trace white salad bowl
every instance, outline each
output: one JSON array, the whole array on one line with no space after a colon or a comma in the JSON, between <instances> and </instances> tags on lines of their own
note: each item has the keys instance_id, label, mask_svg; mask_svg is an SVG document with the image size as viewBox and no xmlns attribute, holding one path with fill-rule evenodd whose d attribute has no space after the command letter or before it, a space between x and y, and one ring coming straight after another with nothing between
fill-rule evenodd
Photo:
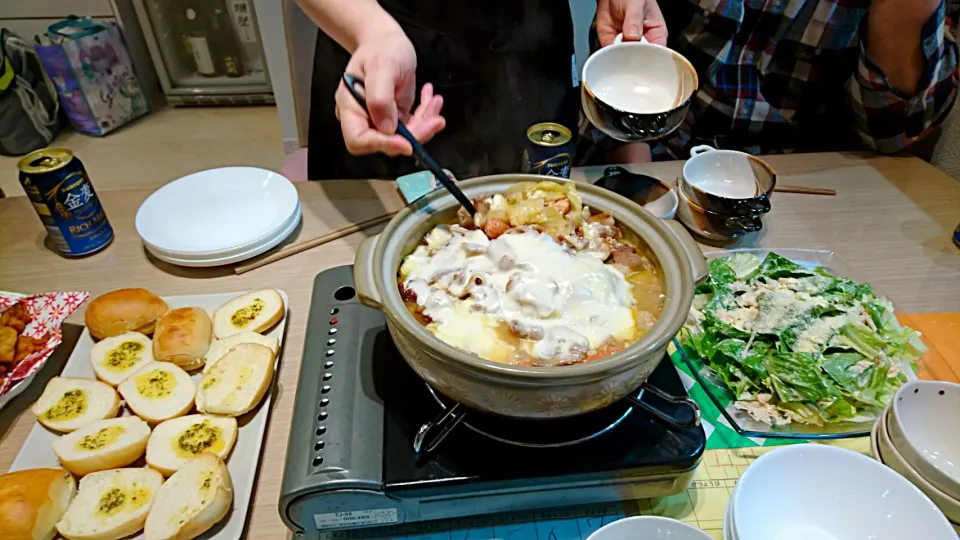
<instances>
[{"instance_id":1,"label":"white salad bowl","mask_svg":"<svg viewBox=\"0 0 960 540\"><path fill-rule=\"evenodd\" d=\"M713 540L712 536L697 528L677 520L655 516L637 516L618 520L602 527L589 536L586 540L633 540L637 539L652 540Z\"/></svg>"},{"instance_id":2,"label":"white salad bowl","mask_svg":"<svg viewBox=\"0 0 960 540\"><path fill-rule=\"evenodd\" d=\"M877 459L904 477L922 491L944 514L952 522L960 522L960 501L950 496L931 484L915 469L907 461L893 444L889 436L888 425L892 416L891 407L888 406L883 417L877 422L871 435L872 444L875 444L874 454Z\"/></svg>"},{"instance_id":3,"label":"white salad bowl","mask_svg":"<svg viewBox=\"0 0 960 540\"><path fill-rule=\"evenodd\" d=\"M957 417L960 412L960 385L941 381L916 381L905 385L895 394L887 425L892 444L904 458L923 478L954 499L960 499L960 432L957 428Z\"/></svg>"},{"instance_id":4,"label":"white salad bowl","mask_svg":"<svg viewBox=\"0 0 960 540\"><path fill-rule=\"evenodd\" d=\"M759 458L742 475L733 494L734 508L733 517L739 540L825 540L848 539L895 540L912 539L935 540L956 540L956 535L947 519L923 493L900 475L876 461L856 452L826 445L806 444L777 449Z\"/></svg>"}]
</instances>

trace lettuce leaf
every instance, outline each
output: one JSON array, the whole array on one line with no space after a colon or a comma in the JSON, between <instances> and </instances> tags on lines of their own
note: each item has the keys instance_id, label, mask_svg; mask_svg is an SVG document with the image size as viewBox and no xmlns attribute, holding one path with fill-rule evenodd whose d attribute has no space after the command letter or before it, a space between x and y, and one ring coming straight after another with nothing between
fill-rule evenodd
<instances>
[{"instance_id":1,"label":"lettuce leaf","mask_svg":"<svg viewBox=\"0 0 960 540\"><path fill-rule=\"evenodd\" d=\"M759 269L759 275L773 279L777 279L783 277L796 277L812 275L814 271L806 268L770 251L763 261Z\"/></svg>"},{"instance_id":2,"label":"lettuce leaf","mask_svg":"<svg viewBox=\"0 0 960 540\"><path fill-rule=\"evenodd\" d=\"M750 337L750 333L737 328L731 324L722 320L713 312L707 311L704 315L704 319L702 324L706 332L712 332L723 338L734 338L747 339Z\"/></svg>"},{"instance_id":3,"label":"lettuce leaf","mask_svg":"<svg viewBox=\"0 0 960 540\"><path fill-rule=\"evenodd\" d=\"M704 312L716 313L717 309L733 310L737 308L736 298L735 294L729 285L724 284L722 285L716 285L713 293L707 304L704 308Z\"/></svg>"},{"instance_id":4,"label":"lettuce leaf","mask_svg":"<svg viewBox=\"0 0 960 540\"><path fill-rule=\"evenodd\" d=\"M876 363L858 353L837 353L824 355L823 369L840 387L843 393L860 402L881 407L885 405L881 398L887 393L889 366L889 362L882 359Z\"/></svg>"},{"instance_id":5,"label":"lettuce leaf","mask_svg":"<svg viewBox=\"0 0 960 540\"><path fill-rule=\"evenodd\" d=\"M765 385L769 375L767 371L763 366L763 361L772 347L767 343L754 341L747 355L739 357L739 363L744 371L754 384L759 391L766 391Z\"/></svg>"},{"instance_id":6,"label":"lettuce leaf","mask_svg":"<svg viewBox=\"0 0 960 540\"><path fill-rule=\"evenodd\" d=\"M727 263L729 267L735 274L736 280L741 281L747 281L755 275L762 261L755 255L751 253L741 253L734 254L727 259Z\"/></svg>"},{"instance_id":7,"label":"lettuce leaf","mask_svg":"<svg viewBox=\"0 0 960 540\"><path fill-rule=\"evenodd\" d=\"M888 344L887 353L891 357L906 361L911 364L915 362L928 352L928 348L922 340L919 333L909 328L901 328L895 335L887 336Z\"/></svg>"},{"instance_id":8,"label":"lettuce leaf","mask_svg":"<svg viewBox=\"0 0 960 540\"><path fill-rule=\"evenodd\" d=\"M763 361L763 366L769 374L776 390L782 401L789 402L814 402L824 399L839 397L840 393L830 380L822 376L820 363L817 357L808 353L784 353L778 352L768 355Z\"/></svg>"},{"instance_id":9,"label":"lettuce leaf","mask_svg":"<svg viewBox=\"0 0 960 540\"><path fill-rule=\"evenodd\" d=\"M712 293L723 286L728 285L736 281L737 277L732 268L728 264L727 257L710 260L708 264L709 274L709 279L697 286L695 290L696 294Z\"/></svg>"},{"instance_id":10,"label":"lettuce leaf","mask_svg":"<svg viewBox=\"0 0 960 540\"><path fill-rule=\"evenodd\" d=\"M829 302L848 306L865 297L874 297L873 291L869 284L859 284L851 280L842 278L836 278L823 269L819 267L815 271L818 275L827 276L835 279L832 285L826 289L821 293L821 297Z\"/></svg>"},{"instance_id":11,"label":"lettuce leaf","mask_svg":"<svg viewBox=\"0 0 960 540\"><path fill-rule=\"evenodd\" d=\"M841 327L837 337L840 341L868 358L875 358L885 349L886 344L882 337L864 324L857 321L852 321Z\"/></svg>"},{"instance_id":12,"label":"lettuce leaf","mask_svg":"<svg viewBox=\"0 0 960 540\"><path fill-rule=\"evenodd\" d=\"M736 364L723 364L721 365L711 365L711 367L724 384L733 395L734 399L736 399L752 387L751 382L749 379Z\"/></svg>"},{"instance_id":13,"label":"lettuce leaf","mask_svg":"<svg viewBox=\"0 0 960 540\"><path fill-rule=\"evenodd\" d=\"M841 397L821 401L817 404L817 408L824 419L828 422L840 422L849 420L857 415L857 411L856 407Z\"/></svg>"},{"instance_id":14,"label":"lettuce leaf","mask_svg":"<svg viewBox=\"0 0 960 540\"><path fill-rule=\"evenodd\" d=\"M708 359L713 356L713 351L716 346L717 342L716 338L709 332L697 332L685 326L681 331L682 346L692 349L698 357Z\"/></svg>"},{"instance_id":15,"label":"lettuce leaf","mask_svg":"<svg viewBox=\"0 0 960 540\"><path fill-rule=\"evenodd\" d=\"M738 279L734 271L730 266L727 258L718 258L709 261L708 266L711 280L716 284L727 284L732 283Z\"/></svg>"}]
</instances>

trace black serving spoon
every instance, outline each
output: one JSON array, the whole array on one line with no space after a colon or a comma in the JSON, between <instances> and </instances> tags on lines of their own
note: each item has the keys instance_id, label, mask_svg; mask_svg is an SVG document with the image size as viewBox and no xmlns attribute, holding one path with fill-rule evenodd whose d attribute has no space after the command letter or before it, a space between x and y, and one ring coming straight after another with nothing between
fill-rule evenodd
<instances>
[{"instance_id":1,"label":"black serving spoon","mask_svg":"<svg viewBox=\"0 0 960 540\"><path fill-rule=\"evenodd\" d=\"M477 213L472 203L454 182L450 179L442 168L427 152L401 121L398 118L397 133L411 144L414 154L424 167L431 171L437 179L460 203L472 216ZM356 88L358 84L361 88L365 85L362 80L345 72L342 77L346 87L357 102L367 111L367 105L365 99Z\"/></svg>"}]
</instances>

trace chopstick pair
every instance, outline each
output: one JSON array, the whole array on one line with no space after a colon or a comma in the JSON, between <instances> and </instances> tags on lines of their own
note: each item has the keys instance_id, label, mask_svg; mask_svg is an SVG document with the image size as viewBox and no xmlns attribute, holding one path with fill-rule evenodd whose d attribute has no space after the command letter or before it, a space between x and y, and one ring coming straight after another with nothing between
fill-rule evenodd
<instances>
[{"instance_id":1,"label":"chopstick pair","mask_svg":"<svg viewBox=\"0 0 960 540\"><path fill-rule=\"evenodd\" d=\"M786 185L782 186L777 186L773 189L776 192L814 195L835 196L837 195L836 189L822 188L811 188L799 186L793 186Z\"/></svg>"},{"instance_id":2,"label":"chopstick pair","mask_svg":"<svg viewBox=\"0 0 960 540\"><path fill-rule=\"evenodd\" d=\"M271 255L249 264L234 267L235 274L240 275L315 247L325 244L390 220L398 211L394 211L357 223L346 226L318 237L291 245Z\"/></svg>"}]
</instances>

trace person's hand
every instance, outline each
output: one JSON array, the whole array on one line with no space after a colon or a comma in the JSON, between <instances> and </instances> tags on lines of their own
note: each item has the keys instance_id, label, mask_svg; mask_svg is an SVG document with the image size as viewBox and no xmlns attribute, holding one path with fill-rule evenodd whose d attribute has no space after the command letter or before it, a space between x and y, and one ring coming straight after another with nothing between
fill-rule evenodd
<instances>
[{"instance_id":1,"label":"person's hand","mask_svg":"<svg viewBox=\"0 0 960 540\"><path fill-rule=\"evenodd\" d=\"M667 38L667 27L656 0L598 0L596 19L597 34L602 47L612 44L618 34L622 33L624 41L639 41L643 36L651 43L666 46Z\"/></svg>"},{"instance_id":2,"label":"person's hand","mask_svg":"<svg viewBox=\"0 0 960 540\"><path fill-rule=\"evenodd\" d=\"M390 156L412 155L411 144L396 133L398 119L404 122L411 134L423 144L445 127L445 120L440 114L443 104L443 97L433 94L433 87L428 83L423 85L419 107L411 114L416 91L416 54L412 44L403 32L398 30L380 35L359 44L346 67L347 72L364 80L364 95L370 114L359 105L341 81L335 96L337 117L340 121L346 147L351 154L362 155L381 152Z\"/></svg>"}]
</instances>

